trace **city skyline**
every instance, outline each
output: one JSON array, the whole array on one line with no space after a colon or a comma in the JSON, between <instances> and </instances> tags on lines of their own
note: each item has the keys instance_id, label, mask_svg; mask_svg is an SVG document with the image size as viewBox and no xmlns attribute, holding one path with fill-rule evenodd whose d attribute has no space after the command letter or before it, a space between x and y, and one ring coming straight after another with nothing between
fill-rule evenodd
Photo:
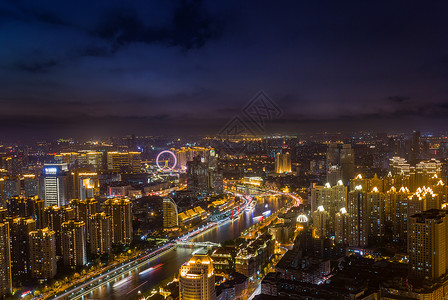
<instances>
[{"instance_id":1,"label":"city skyline","mask_svg":"<svg viewBox=\"0 0 448 300\"><path fill-rule=\"evenodd\" d=\"M4 46L0 51L0 101L2 108L0 125L4 138L51 138L63 136L88 137L121 134L215 134L260 91L264 90L283 111L282 116L268 124L265 131L294 133L322 131L351 131L355 123L357 129L378 131L445 130L448 98L445 86L447 77L446 51L448 44L444 30L448 22L444 16L448 3L431 4L381 1L357 3L261 2L216 1L128 2L109 1L101 4L48 2L44 3L2 1L0 5L1 19L0 38Z\"/></svg>"}]
</instances>

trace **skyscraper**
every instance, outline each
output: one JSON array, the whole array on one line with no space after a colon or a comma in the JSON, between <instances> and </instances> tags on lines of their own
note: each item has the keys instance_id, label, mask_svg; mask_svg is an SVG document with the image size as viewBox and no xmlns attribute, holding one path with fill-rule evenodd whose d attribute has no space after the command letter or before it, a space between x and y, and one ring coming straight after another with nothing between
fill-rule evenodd
<instances>
[{"instance_id":1,"label":"skyscraper","mask_svg":"<svg viewBox=\"0 0 448 300\"><path fill-rule=\"evenodd\" d=\"M356 247L366 247L368 244L368 223L367 204L366 193L362 190L361 186L358 186L353 190L348 193L348 202L347 209L349 216L350 232L349 245Z\"/></svg>"},{"instance_id":2,"label":"skyscraper","mask_svg":"<svg viewBox=\"0 0 448 300\"><path fill-rule=\"evenodd\" d=\"M326 212L324 208L322 205L317 208L317 210L313 212L313 226L316 230L316 235L321 238L329 238L331 234L329 226L329 214L327 210Z\"/></svg>"},{"instance_id":3,"label":"skyscraper","mask_svg":"<svg viewBox=\"0 0 448 300\"><path fill-rule=\"evenodd\" d=\"M179 280L180 300L216 300L215 283L215 279L212 260L208 255L195 255L180 268Z\"/></svg>"},{"instance_id":4,"label":"skyscraper","mask_svg":"<svg viewBox=\"0 0 448 300\"><path fill-rule=\"evenodd\" d=\"M106 213L102 212L94 214L89 217L90 223L90 235L90 253L95 255L98 254L100 255L110 253L111 249L112 238L111 233L111 216L106 215Z\"/></svg>"},{"instance_id":5,"label":"skyscraper","mask_svg":"<svg viewBox=\"0 0 448 300\"><path fill-rule=\"evenodd\" d=\"M62 248L61 229L62 223L75 218L75 213L72 207L68 206L61 207L55 206L46 207L44 211L45 221L45 225L55 232L56 250L57 255L62 255Z\"/></svg>"},{"instance_id":6,"label":"skyscraper","mask_svg":"<svg viewBox=\"0 0 448 300\"><path fill-rule=\"evenodd\" d=\"M44 280L52 279L56 274L57 269L56 252L56 247L55 232L47 228L39 229L35 231L30 232L30 261L31 273L32 277L37 279Z\"/></svg>"},{"instance_id":7,"label":"skyscraper","mask_svg":"<svg viewBox=\"0 0 448 300\"><path fill-rule=\"evenodd\" d=\"M83 266L87 263L86 244L86 227L83 221L70 220L63 223L61 227L62 250L62 254L64 265L74 267L78 267Z\"/></svg>"},{"instance_id":8,"label":"skyscraper","mask_svg":"<svg viewBox=\"0 0 448 300\"><path fill-rule=\"evenodd\" d=\"M76 219L84 222L86 225L87 241L89 241L90 237L90 221L89 216L93 215L100 211L100 207L98 201L93 198L90 198L82 200L78 199L74 199L70 201L70 206L73 207L75 216Z\"/></svg>"},{"instance_id":9,"label":"skyscraper","mask_svg":"<svg viewBox=\"0 0 448 300\"><path fill-rule=\"evenodd\" d=\"M278 152L275 156L275 173L280 174L291 173L291 160L289 152L283 153Z\"/></svg>"},{"instance_id":10,"label":"skyscraper","mask_svg":"<svg viewBox=\"0 0 448 300\"><path fill-rule=\"evenodd\" d=\"M368 226L368 238L369 242L373 242L377 243L383 241L385 234L385 197L384 193L380 192L376 186L371 191L367 193L367 204Z\"/></svg>"},{"instance_id":11,"label":"skyscraper","mask_svg":"<svg viewBox=\"0 0 448 300\"><path fill-rule=\"evenodd\" d=\"M33 218L33 219L36 223L36 228L41 229L44 227L45 220L44 217L44 201L43 199L39 199L37 195L32 197L28 197L27 200L27 209L28 211L27 216Z\"/></svg>"},{"instance_id":12,"label":"skyscraper","mask_svg":"<svg viewBox=\"0 0 448 300\"><path fill-rule=\"evenodd\" d=\"M179 226L178 225L178 212L177 205L173 199L168 196L163 199L163 227L164 229L168 229Z\"/></svg>"},{"instance_id":13,"label":"skyscraper","mask_svg":"<svg viewBox=\"0 0 448 300\"><path fill-rule=\"evenodd\" d=\"M23 218L15 218L12 223L10 234L11 244L11 260L12 274L14 278L24 277L30 275L30 254L29 233L36 230L36 223L32 218L27 219Z\"/></svg>"},{"instance_id":14,"label":"skyscraper","mask_svg":"<svg viewBox=\"0 0 448 300\"><path fill-rule=\"evenodd\" d=\"M109 199L105 201L105 211L107 215L111 216L112 226L112 244L130 244L132 240L132 224L131 201L128 199Z\"/></svg>"},{"instance_id":15,"label":"skyscraper","mask_svg":"<svg viewBox=\"0 0 448 300\"><path fill-rule=\"evenodd\" d=\"M391 221L393 229L393 236L392 238L394 242L398 242L402 244L406 244L407 239L408 201L410 194L409 189L402 187L398 190L393 186L386 194L386 219Z\"/></svg>"},{"instance_id":16,"label":"skyscraper","mask_svg":"<svg viewBox=\"0 0 448 300\"><path fill-rule=\"evenodd\" d=\"M67 166L63 164L45 164L40 180L39 197L42 199L44 199L45 207L50 206L62 206L66 204L67 199L66 194L67 192L66 175Z\"/></svg>"},{"instance_id":17,"label":"skyscraper","mask_svg":"<svg viewBox=\"0 0 448 300\"><path fill-rule=\"evenodd\" d=\"M323 186L319 186L313 185L311 192L311 207L312 211L316 211L319 206L323 206L329 215L328 224L329 228L329 232L333 235L335 231L335 215L341 208L346 207L347 203L347 187L344 186L340 180L336 185L332 186L328 183Z\"/></svg>"},{"instance_id":18,"label":"skyscraper","mask_svg":"<svg viewBox=\"0 0 448 300\"><path fill-rule=\"evenodd\" d=\"M24 187L25 197L30 197L37 196L39 193L39 181L38 177L33 174L26 174L24 175L23 176L23 185Z\"/></svg>"},{"instance_id":19,"label":"skyscraper","mask_svg":"<svg viewBox=\"0 0 448 300\"><path fill-rule=\"evenodd\" d=\"M199 156L194 157L192 161L187 161L187 181L188 189L200 193L210 193L221 194L223 186L223 179L222 174L218 168L218 158L214 151L215 150L210 150L210 155L208 156L208 160Z\"/></svg>"},{"instance_id":20,"label":"skyscraper","mask_svg":"<svg viewBox=\"0 0 448 300\"><path fill-rule=\"evenodd\" d=\"M0 223L0 299L11 293L12 289L11 266L10 248L9 225L6 221L5 223Z\"/></svg>"},{"instance_id":21,"label":"skyscraper","mask_svg":"<svg viewBox=\"0 0 448 300\"><path fill-rule=\"evenodd\" d=\"M355 156L354 155L354 151L351 146L350 144L344 144L342 147L340 154L340 163L342 171L342 179L344 183L347 183L354 175L354 165L355 167L354 160Z\"/></svg>"},{"instance_id":22,"label":"skyscraper","mask_svg":"<svg viewBox=\"0 0 448 300\"><path fill-rule=\"evenodd\" d=\"M447 239L448 233L448 216L447 211L434 209L419 213L410 217L410 224L408 233L409 239L408 247L410 271L411 276L421 279L432 280L436 280L448 272L448 243Z\"/></svg>"},{"instance_id":23,"label":"skyscraper","mask_svg":"<svg viewBox=\"0 0 448 300\"><path fill-rule=\"evenodd\" d=\"M90 171L88 168L82 168L74 170L70 173L68 183L68 199L78 199L83 201L89 198L93 198L99 194L99 184L98 173Z\"/></svg>"},{"instance_id":24,"label":"skyscraper","mask_svg":"<svg viewBox=\"0 0 448 300\"><path fill-rule=\"evenodd\" d=\"M340 209L340 210L336 215L335 220L336 224L335 237L335 242L339 244L345 245L349 245L348 244L350 233L349 216L347 212L345 207Z\"/></svg>"}]
</instances>

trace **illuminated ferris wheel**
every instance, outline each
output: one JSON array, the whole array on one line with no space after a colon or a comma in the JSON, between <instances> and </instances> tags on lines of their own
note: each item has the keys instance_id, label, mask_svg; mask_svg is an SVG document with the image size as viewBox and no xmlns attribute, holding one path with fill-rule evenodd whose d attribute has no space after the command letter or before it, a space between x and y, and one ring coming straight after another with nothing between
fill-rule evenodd
<instances>
[{"instance_id":1,"label":"illuminated ferris wheel","mask_svg":"<svg viewBox=\"0 0 448 300\"><path fill-rule=\"evenodd\" d=\"M156 164L158 168L159 171L164 171L166 172L174 170L177 164L177 158L175 154L171 151L168 150L164 150L158 154L156 160Z\"/></svg>"}]
</instances>

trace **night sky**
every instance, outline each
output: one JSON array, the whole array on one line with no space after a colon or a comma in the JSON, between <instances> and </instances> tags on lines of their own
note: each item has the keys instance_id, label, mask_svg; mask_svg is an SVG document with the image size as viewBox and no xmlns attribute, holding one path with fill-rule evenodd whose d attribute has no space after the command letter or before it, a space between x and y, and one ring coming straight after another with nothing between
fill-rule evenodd
<instances>
[{"instance_id":1,"label":"night sky","mask_svg":"<svg viewBox=\"0 0 448 300\"><path fill-rule=\"evenodd\" d=\"M150 1L31 1L0 1L0 116L1 138L23 139L31 137L90 136L129 134L211 134L217 132L250 101L258 91L264 90L283 111L282 117L267 125L266 131L296 133L312 131L361 130L383 131L420 130L448 130L448 2L400 1Z\"/></svg>"}]
</instances>

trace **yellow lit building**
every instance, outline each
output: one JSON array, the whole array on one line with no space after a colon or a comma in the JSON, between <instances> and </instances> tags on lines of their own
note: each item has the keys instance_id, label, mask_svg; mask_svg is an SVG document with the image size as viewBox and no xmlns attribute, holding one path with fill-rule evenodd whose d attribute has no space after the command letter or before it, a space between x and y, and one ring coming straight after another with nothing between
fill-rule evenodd
<instances>
[{"instance_id":1,"label":"yellow lit building","mask_svg":"<svg viewBox=\"0 0 448 300\"><path fill-rule=\"evenodd\" d=\"M275 173L279 174L290 173L291 173L291 160L289 152L287 152L283 154L278 152L275 157Z\"/></svg>"},{"instance_id":2,"label":"yellow lit building","mask_svg":"<svg viewBox=\"0 0 448 300\"><path fill-rule=\"evenodd\" d=\"M410 271L411 276L422 279L431 280L436 280L448 272L448 243L447 239L448 235L448 215L447 211L434 209L417 214L410 217L409 228L409 236L408 247Z\"/></svg>"},{"instance_id":3,"label":"yellow lit building","mask_svg":"<svg viewBox=\"0 0 448 300\"><path fill-rule=\"evenodd\" d=\"M165 197L163 200L163 228L166 229L177 227L179 223L178 220L178 212L177 205L174 200L170 197Z\"/></svg>"},{"instance_id":4,"label":"yellow lit building","mask_svg":"<svg viewBox=\"0 0 448 300\"><path fill-rule=\"evenodd\" d=\"M207 255L195 255L187 262L180 267L179 282L180 300L216 300L215 282L215 278L212 259Z\"/></svg>"},{"instance_id":5,"label":"yellow lit building","mask_svg":"<svg viewBox=\"0 0 448 300\"><path fill-rule=\"evenodd\" d=\"M47 228L39 229L35 231L30 232L29 236L30 238L30 261L31 273L32 277L37 279L44 280L52 279L56 274L57 269L56 250L56 245L55 232Z\"/></svg>"},{"instance_id":6,"label":"yellow lit building","mask_svg":"<svg viewBox=\"0 0 448 300\"><path fill-rule=\"evenodd\" d=\"M111 249L111 217L107 215L103 212L94 214L89 217L90 223L89 233L90 239L90 253L95 255L96 254L103 254L110 253Z\"/></svg>"},{"instance_id":7,"label":"yellow lit building","mask_svg":"<svg viewBox=\"0 0 448 300\"><path fill-rule=\"evenodd\" d=\"M124 170L134 172L140 172L142 166L141 161L140 152L107 152L107 170L116 172L120 172Z\"/></svg>"},{"instance_id":8,"label":"yellow lit building","mask_svg":"<svg viewBox=\"0 0 448 300\"><path fill-rule=\"evenodd\" d=\"M109 199L105 201L105 211L107 215L111 216L112 226L112 244L130 244L132 240L132 215L131 208L132 202L128 199L123 198L121 199Z\"/></svg>"},{"instance_id":9,"label":"yellow lit building","mask_svg":"<svg viewBox=\"0 0 448 300\"><path fill-rule=\"evenodd\" d=\"M9 225L6 221L5 223L0 223L0 298L3 298L10 293L11 293L12 289L11 266L10 245L9 229Z\"/></svg>"},{"instance_id":10,"label":"yellow lit building","mask_svg":"<svg viewBox=\"0 0 448 300\"><path fill-rule=\"evenodd\" d=\"M79 267L83 266L87 263L86 244L86 227L84 221L69 220L71 221L64 222L61 227L62 249L62 253L63 261L65 266L75 267Z\"/></svg>"}]
</instances>

